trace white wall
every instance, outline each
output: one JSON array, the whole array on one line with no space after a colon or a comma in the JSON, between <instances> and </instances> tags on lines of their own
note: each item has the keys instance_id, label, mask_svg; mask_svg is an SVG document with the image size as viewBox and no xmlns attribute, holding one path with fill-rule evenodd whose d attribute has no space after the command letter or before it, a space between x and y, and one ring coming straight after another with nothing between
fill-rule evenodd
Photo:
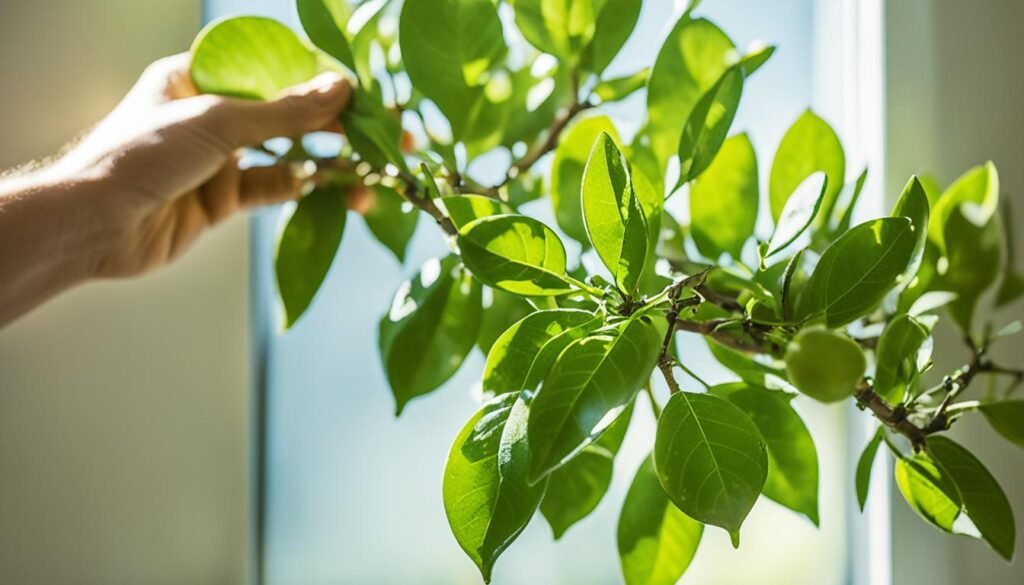
<instances>
[{"instance_id":1,"label":"white wall","mask_svg":"<svg viewBox=\"0 0 1024 585\"><path fill-rule=\"evenodd\" d=\"M1013 0L890 0L887 4L888 192L893 198L911 173L923 171L933 172L945 185L969 168L991 158L1000 171L1002 196L1012 198L1017 235L1024 233L1024 78L1020 63L1024 50L1024 2ZM953 434L976 453L1000 482L1016 511L1017 529L1016 561L1009 566L978 540L944 535L916 518L896 491L893 495L895 583L940 585L964 583L1013 584L1024 582L1024 456L1024 452L997 437L979 417L965 418ZM948 329L937 341L937 363L958 364L966 360L962 344ZM1020 339L1006 340L993 354L995 361L1021 367ZM1024 317L1024 307L1019 303L995 317L1000 324ZM1021 236L1017 236L1017 258L1024 257Z\"/></svg>"},{"instance_id":2,"label":"white wall","mask_svg":"<svg viewBox=\"0 0 1024 585\"><path fill-rule=\"evenodd\" d=\"M141 280L92 284L66 294L0 332L0 583L34 584L243 583L249 574L250 505L248 327L248 233L244 218L208 237L184 260L165 272ZM146 64L157 57L187 49L201 22L199 0L2 0L0 8L0 170L53 152L112 107Z\"/></svg>"}]
</instances>

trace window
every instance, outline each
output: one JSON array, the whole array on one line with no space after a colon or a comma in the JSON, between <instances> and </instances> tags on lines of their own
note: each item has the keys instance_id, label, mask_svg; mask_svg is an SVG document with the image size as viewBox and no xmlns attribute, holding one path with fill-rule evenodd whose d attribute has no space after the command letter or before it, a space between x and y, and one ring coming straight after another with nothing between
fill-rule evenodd
<instances>
[{"instance_id":1,"label":"window","mask_svg":"<svg viewBox=\"0 0 1024 585\"><path fill-rule=\"evenodd\" d=\"M256 217L254 237L255 318L264 333L257 352L265 396L262 562L264 581L273 585L300 583L479 583L479 575L451 537L441 502L441 470L453 437L477 405L472 395L484 361L477 351L443 389L410 404L400 419L393 418L393 401L381 368L375 340L379 316L387 309L395 289L425 260L447 252L428 221L421 222L404 268L374 241L358 218L350 219L339 256L308 317L286 335L277 335L272 272L272 253L277 217L272 210ZM698 556L685 577L687 583L749 582L817 585L850 581L849 552L858 532L848 511L854 462L847 458L848 412L798 398L798 406L819 446L821 528L762 498L744 526L742 550L734 552L724 531L708 528ZM760 39L780 44L780 49L761 73L750 82L734 128L748 130L758 152L762 186L766 185L773 152L787 127L810 104L845 119L831 119L840 129L855 127L836 96L820 90L814 74L839 58L815 32L843 23L829 1L793 0L769 3L746 0L714 0L700 9L721 24L740 47ZM614 528L629 480L647 451L636 439L653 432L653 421L645 405L637 407L627 443L617 459L614 485L593 515L573 528L556 545L543 518L535 518L525 533L503 557L496 570L495 583L620 583ZM612 67L622 73L634 72L636 63L651 63L666 31L683 7L649 0L628 46ZM290 2L211 0L211 14L262 12L294 23ZM642 97L615 107L614 116L636 127L644 106ZM686 340L684 352L707 354L700 340ZM712 380L717 380L710 356L703 372ZM542 206L531 210L542 217L549 212Z\"/></svg>"}]
</instances>

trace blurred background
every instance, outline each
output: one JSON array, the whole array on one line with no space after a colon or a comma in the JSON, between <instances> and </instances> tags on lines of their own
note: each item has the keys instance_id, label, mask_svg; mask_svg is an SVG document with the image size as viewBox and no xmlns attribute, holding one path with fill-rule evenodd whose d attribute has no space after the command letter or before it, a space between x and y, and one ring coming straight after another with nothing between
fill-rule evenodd
<instances>
[{"instance_id":1,"label":"blurred background","mask_svg":"<svg viewBox=\"0 0 1024 585\"><path fill-rule=\"evenodd\" d=\"M0 583L224 583L313 584L478 583L478 574L451 537L441 504L440 477L451 439L475 408L472 392L483 358L474 354L455 378L431 397L416 400L397 421L374 343L377 321L398 285L426 259L445 251L430 225L423 221L404 269L373 241L361 221L349 222L339 258L309 315L287 335L279 335L270 268L277 209L220 228L173 268L142 280L84 285L0 332ZM971 166L992 158L1024 230L1024 117L1021 113L1024 3L1013 0L788 0L706 0L700 10L721 25L741 47L759 39L780 45L777 54L749 84L734 128L750 130L766 180L772 154L787 126L809 105L836 127L846 147L850 173L871 167L864 215L889 207L909 174L928 170L946 184ZM851 409L799 402L818 447L822 479L821 529L762 498L744 528L742 550L733 551L722 531L708 530L685 583L874 584L1021 583L1020 560L1008 566L977 540L941 534L917 519L896 493L890 507L888 475L878 465L870 510L862 517L853 506L851 472L870 418ZM204 21L224 14L256 13L296 22L291 0L1 0L0 16L0 170L50 155L112 108L150 60L186 49ZM638 408L609 493L595 513L555 544L540 516L497 565L495 584L620 583L614 533L619 506L654 426L645 408ZM977 420L955 430L1001 482L1024 523L1024 455ZM630 73L651 61L684 2L647 0L637 30L610 73ZM961 363L964 353L956 334L947 331L936 343L938 361ZM616 107L612 115L628 127L642 118L643 97ZM1020 363L1008 343L1001 361Z\"/></svg>"}]
</instances>

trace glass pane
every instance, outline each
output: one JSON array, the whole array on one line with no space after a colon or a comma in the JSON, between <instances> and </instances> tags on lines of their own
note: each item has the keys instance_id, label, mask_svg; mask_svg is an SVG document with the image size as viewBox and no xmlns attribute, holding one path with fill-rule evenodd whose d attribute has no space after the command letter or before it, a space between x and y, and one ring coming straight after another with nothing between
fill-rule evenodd
<instances>
[{"instance_id":1,"label":"glass pane","mask_svg":"<svg viewBox=\"0 0 1024 585\"><path fill-rule=\"evenodd\" d=\"M433 226L423 218L404 269L370 235L363 222L353 215L348 224L340 255L311 311L292 332L269 335L264 356L267 388L265 575L271 585L322 583L405 583L428 584L479 583L479 575L451 536L441 502L441 475L451 440L478 405L472 392L481 372L482 356L476 351L445 388L412 402L398 421L393 416L394 403L382 373L376 342L377 324L398 285L425 260L447 251ZM733 551L725 531L709 527L696 559L685 579L687 583L831 584L847 582L847 488L852 482L846 457L844 410L796 401L817 442L820 462L821 528L763 498L744 525L742 549ZM757 1L719 0L702 4L701 11L721 25L741 48L760 38L781 45L777 53L745 89L744 103L733 127L749 131L758 153L761 182L766 185L772 155L787 126L811 103L813 59L813 0ZM496 566L495 584L567 583L620 584L614 529L626 488L649 447L654 422L645 404L638 404L630 434L616 464L614 485L595 513L554 543L544 519L538 516ZM679 10L667 1L647 1L635 34L613 68L624 74L634 71L637 63L650 63ZM254 262L260 279L257 290L259 321L277 323L271 267L276 218L270 211L258 219ZM211 15L260 12L294 23L292 3L212 0ZM704 355L702 372L712 381L722 379L699 339L683 342L688 355ZM615 115L635 127L642 120L642 98L616 107ZM546 206L529 210L543 217Z\"/></svg>"}]
</instances>

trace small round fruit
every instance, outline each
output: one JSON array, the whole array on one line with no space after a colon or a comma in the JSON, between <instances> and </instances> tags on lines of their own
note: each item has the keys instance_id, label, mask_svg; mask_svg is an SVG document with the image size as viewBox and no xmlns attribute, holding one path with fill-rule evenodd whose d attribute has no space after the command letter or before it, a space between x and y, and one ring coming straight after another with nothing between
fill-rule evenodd
<instances>
[{"instance_id":1,"label":"small round fruit","mask_svg":"<svg viewBox=\"0 0 1024 585\"><path fill-rule=\"evenodd\" d=\"M826 403L839 401L851 396L862 377L867 366L866 359L862 350L855 342L845 336L826 329L808 329L799 333L790 344L785 356L786 367L790 382L803 393L815 399Z\"/></svg>"}]
</instances>

